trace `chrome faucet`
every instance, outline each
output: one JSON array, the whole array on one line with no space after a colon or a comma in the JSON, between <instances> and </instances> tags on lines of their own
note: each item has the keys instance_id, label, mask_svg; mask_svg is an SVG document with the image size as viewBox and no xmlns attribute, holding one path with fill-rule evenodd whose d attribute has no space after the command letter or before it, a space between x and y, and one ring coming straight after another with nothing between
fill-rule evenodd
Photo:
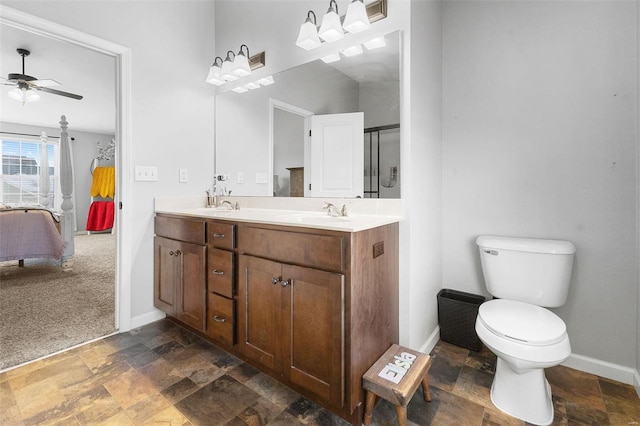
<instances>
[{"instance_id":1,"label":"chrome faucet","mask_svg":"<svg viewBox=\"0 0 640 426\"><path fill-rule=\"evenodd\" d=\"M346 205L343 205L341 210L339 212L338 210L333 204L328 202L324 202L323 209L326 209L329 216L348 216Z\"/></svg>"},{"instance_id":2,"label":"chrome faucet","mask_svg":"<svg viewBox=\"0 0 640 426\"><path fill-rule=\"evenodd\" d=\"M227 200L224 200L219 203L219 206L227 205L228 206L228 210L233 210L235 209L233 204L231 202Z\"/></svg>"}]
</instances>

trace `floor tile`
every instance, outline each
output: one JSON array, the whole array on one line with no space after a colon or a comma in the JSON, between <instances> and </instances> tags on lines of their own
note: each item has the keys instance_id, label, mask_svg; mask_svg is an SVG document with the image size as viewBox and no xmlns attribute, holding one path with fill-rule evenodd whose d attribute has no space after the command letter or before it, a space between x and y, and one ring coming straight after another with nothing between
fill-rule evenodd
<instances>
[{"instance_id":1,"label":"floor tile","mask_svg":"<svg viewBox=\"0 0 640 426\"><path fill-rule=\"evenodd\" d=\"M158 392L182 380L185 376L180 373L176 367L171 363L162 358L160 358L138 369L138 371L144 375L153 385Z\"/></svg>"},{"instance_id":2,"label":"floor tile","mask_svg":"<svg viewBox=\"0 0 640 426\"><path fill-rule=\"evenodd\" d=\"M195 425L202 425L223 424L235 417L257 401L260 396L243 385L228 375L225 375L215 381L205 386L191 395L185 398L176 404L176 408L181 412Z\"/></svg>"},{"instance_id":3,"label":"floor tile","mask_svg":"<svg viewBox=\"0 0 640 426\"><path fill-rule=\"evenodd\" d=\"M298 393L267 375L263 373L259 373L244 383L245 386L259 394L283 410L300 397Z\"/></svg>"},{"instance_id":4,"label":"floor tile","mask_svg":"<svg viewBox=\"0 0 640 426\"><path fill-rule=\"evenodd\" d=\"M132 369L127 371L115 378L104 383L104 386L109 392L119 403L125 409L141 401L158 392L151 382L141 373Z\"/></svg>"},{"instance_id":5,"label":"floor tile","mask_svg":"<svg viewBox=\"0 0 640 426\"><path fill-rule=\"evenodd\" d=\"M189 378L185 378L161 391L161 394L169 401L174 404L180 401L186 397L197 391L201 387L196 384Z\"/></svg>"},{"instance_id":6,"label":"floor tile","mask_svg":"<svg viewBox=\"0 0 640 426\"><path fill-rule=\"evenodd\" d=\"M28 419L47 411L65 402L65 397L53 380L49 378L22 387L12 392L23 419Z\"/></svg>"}]
</instances>

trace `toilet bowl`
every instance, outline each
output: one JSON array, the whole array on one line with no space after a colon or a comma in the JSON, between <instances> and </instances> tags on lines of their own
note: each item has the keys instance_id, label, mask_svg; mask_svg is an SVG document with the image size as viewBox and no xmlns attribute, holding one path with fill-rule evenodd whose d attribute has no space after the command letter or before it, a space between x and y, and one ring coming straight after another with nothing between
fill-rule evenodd
<instances>
[{"instance_id":1,"label":"toilet bowl","mask_svg":"<svg viewBox=\"0 0 640 426\"><path fill-rule=\"evenodd\" d=\"M475 327L478 338L498 357L494 379L491 390L491 399L495 406L508 414L536 425L548 425L552 423L554 415L550 386L545 377L543 369L558 365L569 357L571 350L565 324L557 315L542 307L523 302L504 299L495 299L482 304L479 309Z\"/></svg>"}]
</instances>

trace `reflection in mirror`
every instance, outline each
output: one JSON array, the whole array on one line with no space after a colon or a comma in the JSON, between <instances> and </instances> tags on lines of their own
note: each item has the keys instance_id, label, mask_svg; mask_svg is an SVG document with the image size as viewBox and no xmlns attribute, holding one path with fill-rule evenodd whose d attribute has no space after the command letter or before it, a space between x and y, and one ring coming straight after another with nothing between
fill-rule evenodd
<instances>
[{"instance_id":1,"label":"reflection in mirror","mask_svg":"<svg viewBox=\"0 0 640 426\"><path fill-rule=\"evenodd\" d=\"M400 198L401 176L400 152L399 65L399 31L385 36L386 46L373 50L364 49L363 55L348 57L342 55L339 62L328 63L318 60L288 70L273 76L274 84L243 93L229 91L216 95L216 173L230 176L222 185L233 195L243 196L322 197L331 196L377 198ZM325 125L317 127L323 117Z\"/></svg>"}]
</instances>

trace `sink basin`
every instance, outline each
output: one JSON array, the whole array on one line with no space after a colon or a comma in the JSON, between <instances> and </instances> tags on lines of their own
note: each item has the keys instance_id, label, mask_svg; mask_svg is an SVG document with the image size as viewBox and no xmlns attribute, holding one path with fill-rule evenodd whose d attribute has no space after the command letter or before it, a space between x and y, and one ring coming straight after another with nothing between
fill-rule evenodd
<instances>
[{"instance_id":1,"label":"sink basin","mask_svg":"<svg viewBox=\"0 0 640 426\"><path fill-rule=\"evenodd\" d=\"M353 220L349 217L341 216L330 216L325 213L320 213L307 212L303 213L286 214L278 216L277 215L277 219L290 222L309 223L329 223L346 222L350 222Z\"/></svg>"},{"instance_id":2,"label":"sink basin","mask_svg":"<svg viewBox=\"0 0 640 426\"><path fill-rule=\"evenodd\" d=\"M213 208L202 207L195 209L196 212L201 213L212 213L210 214L216 213L214 214L223 213L231 213L236 211L237 210L230 209L225 206L226 207L211 207Z\"/></svg>"}]
</instances>

